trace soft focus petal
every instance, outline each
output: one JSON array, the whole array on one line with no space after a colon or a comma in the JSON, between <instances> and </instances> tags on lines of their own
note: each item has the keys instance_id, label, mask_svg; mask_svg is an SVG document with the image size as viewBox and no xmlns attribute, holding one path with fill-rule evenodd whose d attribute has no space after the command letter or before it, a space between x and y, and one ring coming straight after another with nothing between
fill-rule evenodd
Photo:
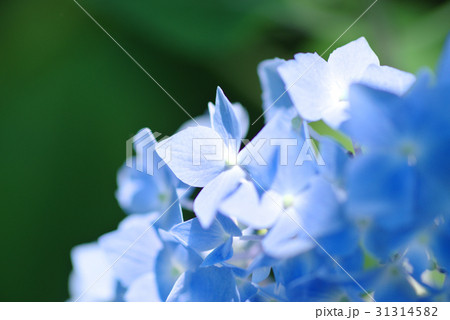
<instances>
[{"instance_id":1,"label":"soft focus petal","mask_svg":"<svg viewBox=\"0 0 450 320\"><path fill-rule=\"evenodd\" d=\"M75 246L71 252L71 258L73 266L73 271L70 277L69 288L71 299L81 301L114 301L116 290L116 279L115 281L113 270L108 270L110 264L105 254L97 243L89 243Z\"/></svg>"},{"instance_id":2,"label":"soft focus petal","mask_svg":"<svg viewBox=\"0 0 450 320\"><path fill-rule=\"evenodd\" d=\"M285 85L277 69L281 65L286 61L282 59L277 58L269 60L266 60L260 63L258 67L258 74L262 89L263 110L266 111L265 115L266 121L270 120L277 111L291 107L293 104L286 90Z\"/></svg>"},{"instance_id":3,"label":"soft focus petal","mask_svg":"<svg viewBox=\"0 0 450 320\"><path fill-rule=\"evenodd\" d=\"M160 302L161 300L159 296L158 289L156 281L156 275L152 272L143 275L134 281L131 285L127 291L125 295L125 300L129 302Z\"/></svg>"},{"instance_id":4,"label":"soft focus petal","mask_svg":"<svg viewBox=\"0 0 450 320\"><path fill-rule=\"evenodd\" d=\"M117 230L104 235L99 240L100 246L105 252L109 263L114 264L112 267L116 276L124 286L129 286L133 281L149 271L153 270L157 253L162 248L162 244L155 231L151 226L155 219L154 215L133 215L126 218L119 226Z\"/></svg>"},{"instance_id":5,"label":"soft focus petal","mask_svg":"<svg viewBox=\"0 0 450 320\"><path fill-rule=\"evenodd\" d=\"M450 84L450 36L447 36L443 51L440 58L439 64L437 70L437 76L440 83L445 84Z\"/></svg>"}]
</instances>

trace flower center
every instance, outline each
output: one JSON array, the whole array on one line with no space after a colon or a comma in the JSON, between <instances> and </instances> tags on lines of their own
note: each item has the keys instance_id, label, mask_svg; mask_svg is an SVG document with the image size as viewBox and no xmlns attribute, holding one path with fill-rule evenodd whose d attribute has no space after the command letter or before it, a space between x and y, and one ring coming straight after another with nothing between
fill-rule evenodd
<instances>
[{"instance_id":1,"label":"flower center","mask_svg":"<svg viewBox=\"0 0 450 320\"><path fill-rule=\"evenodd\" d=\"M290 207L294 204L294 200L295 200L293 195L289 194L283 197L283 206L285 209Z\"/></svg>"}]
</instances>

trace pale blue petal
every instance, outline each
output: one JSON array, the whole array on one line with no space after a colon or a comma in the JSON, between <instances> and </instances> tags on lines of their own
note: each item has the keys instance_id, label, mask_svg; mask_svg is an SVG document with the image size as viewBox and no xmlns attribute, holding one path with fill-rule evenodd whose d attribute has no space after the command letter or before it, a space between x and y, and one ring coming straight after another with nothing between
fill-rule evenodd
<instances>
[{"instance_id":1,"label":"pale blue petal","mask_svg":"<svg viewBox=\"0 0 450 320\"><path fill-rule=\"evenodd\" d=\"M220 223L226 232L230 235L235 237L239 237L243 235L242 234L241 230L232 219L221 214L217 214L217 219Z\"/></svg>"},{"instance_id":2,"label":"pale blue petal","mask_svg":"<svg viewBox=\"0 0 450 320\"><path fill-rule=\"evenodd\" d=\"M373 88L393 93L397 95L402 95L406 93L411 87L414 83L416 79L414 75L410 73L399 70L388 66L384 66L370 65L366 70L363 75L363 76L359 82Z\"/></svg>"},{"instance_id":3,"label":"pale blue petal","mask_svg":"<svg viewBox=\"0 0 450 320\"><path fill-rule=\"evenodd\" d=\"M281 215L274 226L263 240L263 246L266 253L273 257L291 257L297 254L308 251L316 245L315 241L336 231L341 225L341 218L338 214L338 203L334 191L329 183L320 178L311 179L310 185L305 191L296 196L294 206L285 210Z\"/></svg>"},{"instance_id":4,"label":"pale blue petal","mask_svg":"<svg viewBox=\"0 0 450 320\"><path fill-rule=\"evenodd\" d=\"M204 114L193 118L196 120L191 119L182 124L178 129L177 132L180 132L188 128L193 128L198 126L209 127L211 126L209 114Z\"/></svg>"},{"instance_id":5,"label":"pale blue petal","mask_svg":"<svg viewBox=\"0 0 450 320\"><path fill-rule=\"evenodd\" d=\"M230 237L225 231L221 224L215 219L211 225L207 229L203 229L200 224L197 217L195 218L177 225L172 228L171 233L184 245L193 249L197 251L207 251L215 248L220 245Z\"/></svg>"},{"instance_id":6,"label":"pale blue petal","mask_svg":"<svg viewBox=\"0 0 450 320\"><path fill-rule=\"evenodd\" d=\"M106 254L109 263L113 264L114 273L124 286L129 286L131 283L142 275L152 270L155 265L155 259L159 251L163 246L155 231L151 226L155 219L154 215L130 215L119 226L118 230L106 234L99 238L99 244Z\"/></svg>"},{"instance_id":7,"label":"pale blue petal","mask_svg":"<svg viewBox=\"0 0 450 320\"><path fill-rule=\"evenodd\" d=\"M230 269L223 267L219 268L219 267L212 266L205 268L200 268L195 271L189 271L183 274L177 281L167 300L170 302L226 302L239 301L239 295L233 273Z\"/></svg>"},{"instance_id":8,"label":"pale blue petal","mask_svg":"<svg viewBox=\"0 0 450 320\"><path fill-rule=\"evenodd\" d=\"M143 275L137 279L131 284L124 297L126 302L162 302L159 296L157 284L156 279L156 275L152 272Z\"/></svg>"},{"instance_id":9,"label":"pale blue petal","mask_svg":"<svg viewBox=\"0 0 450 320\"><path fill-rule=\"evenodd\" d=\"M370 47L367 41L364 37L362 37L345 45L333 51L330 55L328 61L333 77L340 89L346 92L351 84L355 81L358 81L362 77L368 66L373 64L379 66L379 59Z\"/></svg>"},{"instance_id":10,"label":"pale blue petal","mask_svg":"<svg viewBox=\"0 0 450 320\"><path fill-rule=\"evenodd\" d=\"M203 228L207 228L211 225L223 200L236 189L241 181L245 176L245 172L240 167L237 166L225 171L218 176L205 186L195 199L194 204L194 211L200 222Z\"/></svg>"},{"instance_id":11,"label":"pale blue petal","mask_svg":"<svg viewBox=\"0 0 450 320\"><path fill-rule=\"evenodd\" d=\"M308 251L313 248L314 248L315 244L310 237L308 237L296 223L290 218L295 216L292 211L287 211L289 216L284 213L280 216L275 225L266 236L262 242L264 250L269 256L276 258L289 258Z\"/></svg>"},{"instance_id":12,"label":"pale blue petal","mask_svg":"<svg viewBox=\"0 0 450 320\"><path fill-rule=\"evenodd\" d=\"M388 152L397 146L392 142L399 140L397 138L402 135L397 130L397 124L393 122L395 111L399 109L401 99L397 96L393 94L373 89L363 85L351 85L349 98L350 106L349 112L352 119L345 123L343 128L346 133L359 144L365 146L371 152L379 151L382 152Z\"/></svg>"},{"instance_id":13,"label":"pale blue petal","mask_svg":"<svg viewBox=\"0 0 450 320\"><path fill-rule=\"evenodd\" d=\"M233 255L233 250L232 246L233 242L233 238L231 236L227 241L215 249L206 257L201 265L201 267L206 267L214 265L218 263L220 263L230 259Z\"/></svg>"},{"instance_id":14,"label":"pale blue petal","mask_svg":"<svg viewBox=\"0 0 450 320\"><path fill-rule=\"evenodd\" d=\"M323 111L322 116L323 121L332 128L334 129L338 129L341 125L343 123L350 118L350 115L348 109L348 102L346 101L340 101L336 103L335 103L333 107L332 108L328 108Z\"/></svg>"},{"instance_id":15,"label":"pale blue petal","mask_svg":"<svg viewBox=\"0 0 450 320\"><path fill-rule=\"evenodd\" d=\"M298 116L294 109L290 109L289 111L277 113L263 128L241 151L238 156L238 162L259 185L265 189L269 189L271 186L276 173L276 169L279 162L279 145L275 145L276 139L280 140L288 138L292 138L293 124L293 119Z\"/></svg>"},{"instance_id":16,"label":"pale blue petal","mask_svg":"<svg viewBox=\"0 0 450 320\"><path fill-rule=\"evenodd\" d=\"M331 75L331 71L326 61L320 57L317 53L300 53L295 56L295 60L290 60L278 67L278 71L285 84L285 87L288 91L290 97L302 118L309 121L316 121L322 119L322 114L325 109L333 106L336 102L332 93L332 91L335 85L332 80Z\"/></svg>"},{"instance_id":17,"label":"pale blue petal","mask_svg":"<svg viewBox=\"0 0 450 320\"><path fill-rule=\"evenodd\" d=\"M269 276L271 271L271 267L263 267L256 269L252 274L252 282L257 283L264 281Z\"/></svg>"},{"instance_id":18,"label":"pale blue petal","mask_svg":"<svg viewBox=\"0 0 450 320\"><path fill-rule=\"evenodd\" d=\"M118 172L117 179L118 188L116 192L116 197L122 209L127 213L148 213L160 209L161 205L160 206L158 187L155 177L124 165ZM135 164L135 158L131 161Z\"/></svg>"},{"instance_id":19,"label":"pale blue petal","mask_svg":"<svg viewBox=\"0 0 450 320\"><path fill-rule=\"evenodd\" d=\"M177 133L171 137L163 141L157 146L156 150L159 156L163 159L178 178L186 184L197 187L203 187L222 172L225 168L225 161L224 156L217 160L207 160L204 156L218 155L220 151L215 149L217 147L224 151L226 148L223 140L220 135L210 128L198 126L199 127L189 128Z\"/></svg>"},{"instance_id":20,"label":"pale blue petal","mask_svg":"<svg viewBox=\"0 0 450 320\"><path fill-rule=\"evenodd\" d=\"M235 114L240 126L240 130L241 134L240 138L243 139L245 138L248 132L249 126L249 116L245 108L239 103L232 103L232 108Z\"/></svg>"},{"instance_id":21,"label":"pale blue petal","mask_svg":"<svg viewBox=\"0 0 450 320\"><path fill-rule=\"evenodd\" d=\"M269 195L265 193L261 199L253 182L249 181L243 181L238 189L229 197L223 202L220 208L220 212L227 216L234 218L245 225L257 229L264 229L272 226L278 218L282 211L282 209L278 203L279 202L278 195L274 194ZM276 203L273 198L278 198Z\"/></svg>"},{"instance_id":22,"label":"pale blue petal","mask_svg":"<svg viewBox=\"0 0 450 320\"><path fill-rule=\"evenodd\" d=\"M215 108L212 125L213 129L224 139L227 145L228 145L230 139L240 141L241 137L241 128L231 103L224 94L221 88L218 86L216 96Z\"/></svg>"},{"instance_id":23,"label":"pale blue petal","mask_svg":"<svg viewBox=\"0 0 450 320\"><path fill-rule=\"evenodd\" d=\"M79 245L73 248L71 252L71 258L73 266L73 271L70 276L69 285L69 290L72 300L85 301L114 301L116 290L116 281L112 270L107 271L110 265L106 255L96 242Z\"/></svg>"},{"instance_id":24,"label":"pale blue petal","mask_svg":"<svg viewBox=\"0 0 450 320\"><path fill-rule=\"evenodd\" d=\"M183 217L180 202L176 193L173 193L172 197L170 198L169 203L166 209L157 212L161 212L160 216L156 222L155 222L154 226L157 230L159 228L167 231L171 229L175 225L182 222Z\"/></svg>"},{"instance_id":25,"label":"pale blue petal","mask_svg":"<svg viewBox=\"0 0 450 320\"><path fill-rule=\"evenodd\" d=\"M175 283L181 274L182 274L186 271L195 269L204 261L196 252L177 243L166 243L163 249L159 253L156 259L155 272L157 276L156 280L158 287L160 299L164 301L166 300Z\"/></svg>"},{"instance_id":26,"label":"pale blue petal","mask_svg":"<svg viewBox=\"0 0 450 320\"><path fill-rule=\"evenodd\" d=\"M281 65L286 61L282 59L277 58L269 60L266 60L260 63L258 67L258 74L262 89L263 110L266 111L265 115L266 121L270 120L274 115L274 114L280 110L284 110L292 106L293 104L286 90L285 85L277 69Z\"/></svg>"}]
</instances>

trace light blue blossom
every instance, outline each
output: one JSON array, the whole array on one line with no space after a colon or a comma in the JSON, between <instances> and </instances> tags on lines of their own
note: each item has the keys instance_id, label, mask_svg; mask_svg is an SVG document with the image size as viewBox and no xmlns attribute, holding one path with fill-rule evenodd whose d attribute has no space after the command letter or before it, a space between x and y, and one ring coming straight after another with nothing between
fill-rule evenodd
<instances>
[{"instance_id":1,"label":"light blue blossom","mask_svg":"<svg viewBox=\"0 0 450 320\"><path fill-rule=\"evenodd\" d=\"M348 118L348 92L351 84L358 82L366 84L372 87L389 91L401 95L411 86L415 79L413 75L387 66L381 66L377 57L370 47L365 38L360 38L342 47L335 50L326 61L316 53L300 53L296 55L294 60L290 60L278 67L278 71L294 104L302 118L309 121L323 120L332 127L336 128Z\"/></svg>"},{"instance_id":2,"label":"light blue blossom","mask_svg":"<svg viewBox=\"0 0 450 320\"><path fill-rule=\"evenodd\" d=\"M96 280L109 268L108 259L97 243L86 243L73 248L71 252L71 258L73 266L73 270L70 276L69 285L71 300L86 301L114 301L118 299L118 291L119 285L112 271L106 272L97 282Z\"/></svg>"},{"instance_id":3,"label":"light blue blossom","mask_svg":"<svg viewBox=\"0 0 450 320\"><path fill-rule=\"evenodd\" d=\"M164 159L168 149L170 153L170 160L167 160L168 165L179 179L190 186L203 187L203 189L197 197L194 203L194 209L203 227L209 227L217 213L217 208L221 201L225 197L236 188L241 179L245 177L245 172L237 165L242 133L241 126L237 118L232 105L225 96L220 88L217 89L216 105L209 108L211 119L211 128L202 126L190 127L177 133L157 146L157 153ZM217 159L207 160L204 155L215 154L218 149L223 152Z\"/></svg>"},{"instance_id":4,"label":"light blue blossom","mask_svg":"<svg viewBox=\"0 0 450 320\"><path fill-rule=\"evenodd\" d=\"M131 159L119 170L117 178L118 188L116 192L116 197L122 209L129 214L146 214L154 212L165 212L164 216L156 222L156 226L169 230L173 225L181 222L181 208L178 199L178 195L184 196L185 188L172 172L167 165L161 166L162 160L154 150L157 141L149 129L142 129L137 136L145 138L144 146L139 144L140 141L135 141L136 156ZM131 161L131 166L127 163Z\"/></svg>"}]
</instances>

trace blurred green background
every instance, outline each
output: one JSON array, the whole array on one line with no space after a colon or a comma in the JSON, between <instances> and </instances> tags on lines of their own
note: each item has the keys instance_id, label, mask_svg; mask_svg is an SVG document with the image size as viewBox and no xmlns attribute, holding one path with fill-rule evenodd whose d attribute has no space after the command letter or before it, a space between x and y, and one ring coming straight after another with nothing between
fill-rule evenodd
<instances>
[{"instance_id":1,"label":"blurred green background","mask_svg":"<svg viewBox=\"0 0 450 320\"><path fill-rule=\"evenodd\" d=\"M1 0L0 5L0 245L0 301L61 301L67 299L67 280L71 267L69 253L74 245L94 240L103 233L112 230L124 216L114 198L116 171L125 159L125 141L143 127L169 135L188 118L87 16L72 0L11 1ZM373 1L315 0L155 0L150 1L80 0L82 4L160 83L170 93L194 116L205 112L208 102L214 99L216 86L220 85L232 101L240 101L248 108L252 121L261 114L260 89L255 67L261 60L274 57L289 58L298 51L324 51ZM369 12L337 42L333 49L364 35L378 54L382 63L413 72L423 65L434 67L446 36L450 29L450 3L445 1L379 0ZM262 126L261 121L251 129L253 134Z\"/></svg>"}]
</instances>

